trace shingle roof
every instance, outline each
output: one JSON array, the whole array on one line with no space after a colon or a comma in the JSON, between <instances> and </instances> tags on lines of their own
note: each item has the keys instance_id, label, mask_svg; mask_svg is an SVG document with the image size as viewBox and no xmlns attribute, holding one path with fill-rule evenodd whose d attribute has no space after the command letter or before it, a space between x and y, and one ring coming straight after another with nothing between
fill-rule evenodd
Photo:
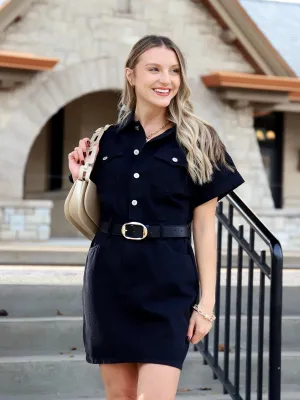
<instances>
[{"instance_id":1,"label":"shingle roof","mask_svg":"<svg viewBox=\"0 0 300 400\"><path fill-rule=\"evenodd\" d=\"M290 3L285 3L276 1L254 0L240 0L240 2L250 16L269 40L298 76L300 76L300 4Z\"/></svg>"}]
</instances>

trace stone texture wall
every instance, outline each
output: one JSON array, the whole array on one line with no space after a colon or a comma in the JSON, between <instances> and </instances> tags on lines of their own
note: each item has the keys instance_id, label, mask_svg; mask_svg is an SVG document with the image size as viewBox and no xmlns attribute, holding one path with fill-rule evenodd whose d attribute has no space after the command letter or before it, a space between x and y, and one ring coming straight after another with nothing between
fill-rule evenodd
<instances>
[{"instance_id":1,"label":"stone texture wall","mask_svg":"<svg viewBox=\"0 0 300 400\"><path fill-rule=\"evenodd\" d=\"M13 92L0 94L1 111L0 124L0 135L6 155L0 157L0 167L4 164L12 170L11 177L3 177L2 194L7 198L22 198L23 172L30 146L47 120L62 106L68 102L87 93L108 89L120 90L123 85L123 73L125 60L133 44L142 36L148 33L156 33L168 35L179 45L187 59L189 81L192 88L196 112L203 118L209 121L222 131L223 136L231 131L230 120L225 125L226 113L222 103L215 94L205 88L199 76L215 69L250 72L254 71L235 48L224 43L220 38L221 29L218 24L209 14L203 5L184 0L152 1L132 1L131 14L125 13L123 3L102 0L100 8L98 1L86 0L84 6L80 0L63 0L43 1L34 1L29 11L20 22L11 25L0 37L0 48L60 58L60 62L53 71L37 74L28 85L21 87ZM13 158L7 156L12 150L14 143L20 144ZM259 179L254 172L247 185ZM242 147L243 134L239 133L239 142ZM234 156L238 164L239 154L238 150ZM256 158L261 157L255 148Z\"/></svg>"},{"instance_id":2,"label":"stone texture wall","mask_svg":"<svg viewBox=\"0 0 300 400\"><path fill-rule=\"evenodd\" d=\"M0 201L0 240L5 241L18 240L23 241L32 240L36 240L40 241L49 239L51 231L51 214L52 202L47 200L45 201L22 200L20 201Z\"/></svg>"},{"instance_id":3,"label":"stone texture wall","mask_svg":"<svg viewBox=\"0 0 300 400\"><path fill-rule=\"evenodd\" d=\"M11 199L23 199L23 177L29 151L35 139L51 116L68 103L88 93L109 90L120 90L123 85L125 60L133 44L144 35L153 33L167 35L178 44L187 60L188 70L188 79L192 90L195 112L202 118L213 124L226 144L236 164L247 182L237 191L250 206L272 207L272 202L265 175L261 166L261 158L254 134L251 109L233 110L222 102L215 93L207 89L201 81L200 76L215 70L254 72L236 48L224 43L220 37L221 29L202 4L197 4L187 0L132 0L130 11L123 0L101 0L101 6L98 0L78 0L36 0L26 15L18 22L11 25L0 37L0 49L31 53L52 57L58 57L60 61L53 71L37 73L29 84L20 87L12 92L0 92L0 137L2 149L0 156L0 175L1 181L0 198L6 200L8 205ZM260 196L255 195L252 189L254 184ZM5 174L1 172L8 169L11 174Z\"/></svg>"},{"instance_id":4,"label":"stone texture wall","mask_svg":"<svg viewBox=\"0 0 300 400\"><path fill-rule=\"evenodd\" d=\"M284 186L283 191L283 199L284 207L296 208L300 211L300 137L299 133L300 121L300 114L296 113L286 113L284 123L284 137L283 156L284 160L283 177Z\"/></svg>"}]
</instances>

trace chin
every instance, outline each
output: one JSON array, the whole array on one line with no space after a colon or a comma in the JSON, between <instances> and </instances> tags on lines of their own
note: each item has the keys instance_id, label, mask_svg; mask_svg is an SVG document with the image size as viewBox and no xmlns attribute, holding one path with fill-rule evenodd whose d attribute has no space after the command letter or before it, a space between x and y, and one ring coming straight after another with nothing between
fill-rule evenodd
<instances>
[{"instance_id":1,"label":"chin","mask_svg":"<svg viewBox=\"0 0 300 400\"><path fill-rule=\"evenodd\" d=\"M172 99L166 98L167 99L162 99L158 101L153 101L153 100L149 102L152 105L158 107L165 108L169 106Z\"/></svg>"}]
</instances>

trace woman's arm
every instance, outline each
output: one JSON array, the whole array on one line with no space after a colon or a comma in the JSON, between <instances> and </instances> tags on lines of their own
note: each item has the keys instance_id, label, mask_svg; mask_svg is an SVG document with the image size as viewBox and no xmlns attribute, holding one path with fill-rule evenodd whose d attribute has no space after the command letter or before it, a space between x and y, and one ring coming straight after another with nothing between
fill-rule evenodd
<instances>
[{"instance_id":1,"label":"woman's arm","mask_svg":"<svg viewBox=\"0 0 300 400\"><path fill-rule=\"evenodd\" d=\"M193 222L193 235L195 255L199 273L201 293L201 298L199 304L199 308L206 314L212 315L215 303L216 275L216 241L215 218L217 201L217 197L204 203L194 209Z\"/></svg>"}]
</instances>

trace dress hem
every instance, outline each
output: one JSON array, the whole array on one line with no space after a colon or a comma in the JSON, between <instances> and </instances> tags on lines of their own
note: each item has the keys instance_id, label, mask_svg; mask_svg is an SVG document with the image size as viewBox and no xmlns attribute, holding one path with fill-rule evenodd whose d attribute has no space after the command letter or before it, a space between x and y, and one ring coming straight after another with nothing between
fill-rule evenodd
<instances>
[{"instance_id":1,"label":"dress hem","mask_svg":"<svg viewBox=\"0 0 300 400\"><path fill-rule=\"evenodd\" d=\"M86 356L86 361L91 364L109 364L130 363L148 363L166 365L171 366L177 368L181 370L182 368L182 363L180 362L169 361L163 360L159 360L150 358L138 359L125 359L127 360L121 359L110 359L112 358L107 359L103 358L99 359L93 358Z\"/></svg>"}]
</instances>

